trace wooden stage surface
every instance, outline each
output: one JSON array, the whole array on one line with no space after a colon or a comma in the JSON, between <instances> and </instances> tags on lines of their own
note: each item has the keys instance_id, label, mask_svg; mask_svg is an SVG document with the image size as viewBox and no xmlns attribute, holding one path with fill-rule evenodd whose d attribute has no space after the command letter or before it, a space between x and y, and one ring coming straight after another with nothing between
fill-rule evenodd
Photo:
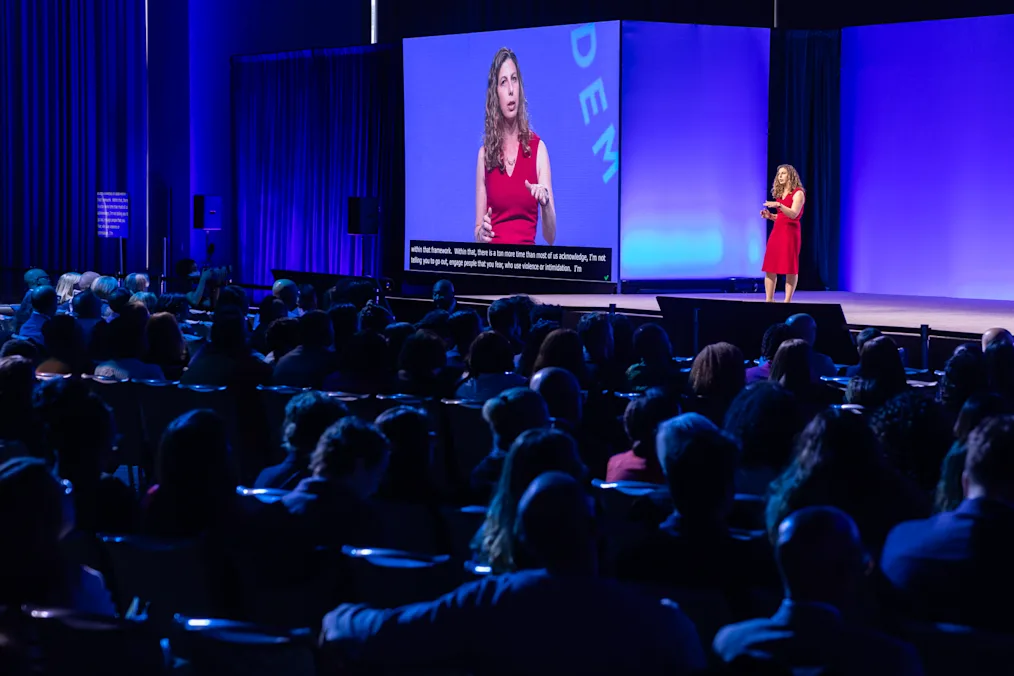
<instances>
[{"instance_id":1,"label":"wooden stage surface","mask_svg":"<svg viewBox=\"0 0 1014 676\"><path fill-rule=\"evenodd\" d=\"M847 322L854 326L898 327L917 330L925 323L935 332L948 332L980 334L992 327L1004 327L1014 329L1014 301L992 300L975 300L937 297L903 296L841 292L800 291L795 294L794 303L837 303L841 305ZM614 302L618 311L659 313L659 307L655 297L659 295L737 301L763 302L764 294L744 293L704 293L700 294L532 294L540 302L560 305L567 308L606 309ZM460 296L459 300L493 301L502 296ZM775 299L781 298L781 291Z\"/></svg>"}]
</instances>

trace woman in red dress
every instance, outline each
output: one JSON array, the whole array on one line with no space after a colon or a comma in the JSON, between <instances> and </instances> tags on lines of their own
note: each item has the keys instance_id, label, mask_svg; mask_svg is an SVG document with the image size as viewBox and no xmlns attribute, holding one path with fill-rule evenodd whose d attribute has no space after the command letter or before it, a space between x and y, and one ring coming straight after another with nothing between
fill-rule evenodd
<instances>
[{"instance_id":1,"label":"woman in red dress","mask_svg":"<svg viewBox=\"0 0 1014 676\"><path fill-rule=\"evenodd\" d=\"M501 48L495 55L488 77L483 147L479 149L476 176L476 218L473 238L479 243L534 245L540 209L542 217L542 237L551 246L556 237L556 216L548 152L545 143L530 129L523 83L515 54L507 48Z\"/></svg>"},{"instance_id":2,"label":"woman in red dress","mask_svg":"<svg viewBox=\"0 0 1014 676\"><path fill-rule=\"evenodd\" d=\"M765 274L765 293L767 302L773 302L778 274L786 275L785 290L785 302L790 302L798 283L798 272L801 237L800 230L800 222L805 202L805 194L798 172L790 165L783 164L778 167L772 188L773 200L764 202L764 208L761 212L762 217L774 221L774 225L768 241L762 268Z\"/></svg>"}]
</instances>

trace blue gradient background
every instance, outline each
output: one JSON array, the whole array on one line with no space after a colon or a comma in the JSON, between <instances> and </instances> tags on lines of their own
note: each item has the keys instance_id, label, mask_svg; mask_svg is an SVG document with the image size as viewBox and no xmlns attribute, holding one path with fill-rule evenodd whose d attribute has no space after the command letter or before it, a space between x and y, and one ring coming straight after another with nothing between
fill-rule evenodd
<instances>
[{"instance_id":1,"label":"blue gradient background","mask_svg":"<svg viewBox=\"0 0 1014 676\"><path fill-rule=\"evenodd\" d=\"M1011 221L1014 210L1014 15L956 20L874 26L844 29L842 39L841 119L842 268L843 287L851 291L1014 300L1014 228Z\"/></svg>"},{"instance_id":2,"label":"blue gradient background","mask_svg":"<svg viewBox=\"0 0 1014 676\"><path fill-rule=\"evenodd\" d=\"M561 26L410 39L404 39L406 197L405 267L409 265L410 240L473 241L475 217L475 180L478 151L482 143L487 73L498 48L506 45L517 54L528 101L531 127L545 142L550 156L557 215L557 245L601 247L613 250L613 275L615 280L619 173L604 181L603 176L612 164L604 161L602 148L596 156L592 148L611 124L615 132L613 151L619 151L619 22L595 23L596 51L594 61L582 69L572 53L571 33L581 25ZM598 95L599 111L585 123L579 94L601 76L607 107L603 109ZM540 224L536 242L544 245ZM583 54L588 52L586 40L579 43Z\"/></svg>"},{"instance_id":3,"label":"blue gradient background","mask_svg":"<svg viewBox=\"0 0 1014 676\"><path fill-rule=\"evenodd\" d=\"M766 239L766 222L758 215L772 182L767 173L769 30L754 28L624 22L622 42L622 176L620 217L621 279L711 279L759 275Z\"/></svg>"}]
</instances>

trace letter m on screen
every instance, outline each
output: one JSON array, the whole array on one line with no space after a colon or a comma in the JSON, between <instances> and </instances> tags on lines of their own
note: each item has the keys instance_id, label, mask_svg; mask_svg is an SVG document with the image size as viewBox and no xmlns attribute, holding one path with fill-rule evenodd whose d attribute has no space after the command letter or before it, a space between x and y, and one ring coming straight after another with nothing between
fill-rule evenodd
<instances>
[{"instance_id":1,"label":"letter m on screen","mask_svg":"<svg viewBox=\"0 0 1014 676\"><path fill-rule=\"evenodd\" d=\"M602 178L604 183L608 183L618 171L619 159L618 150L614 149L614 144L616 133L614 125L610 124L593 146L593 151L596 156L604 147L603 162L611 163L604 173Z\"/></svg>"}]
</instances>

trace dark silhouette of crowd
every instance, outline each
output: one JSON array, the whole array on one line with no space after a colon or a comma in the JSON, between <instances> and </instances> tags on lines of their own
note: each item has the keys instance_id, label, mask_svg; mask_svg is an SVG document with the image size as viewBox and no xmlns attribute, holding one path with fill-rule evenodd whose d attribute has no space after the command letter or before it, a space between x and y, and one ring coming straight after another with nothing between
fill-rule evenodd
<instances>
[{"instance_id":1,"label":"dark silhouette of crowd","mask_svg":"<svg viewBox=\"0 0 1014 676\"><path fill-rule=\"evenodd\" d=\"M859 333L856 364L837 364L818 350L818 325L806 314L769 327L760 346L711 343L694 355L678 355L662 325L607 313L571 313L521 295L484 306L458 299L449 280L434 285L431 306L402 322L371 282L348 282L324 292L281 279L253 311L247 291L189 266L190 288L157 296L146 275L64 274L54 287L45 271L31 270L0 359L0 664L35 674L41 638L10 617L21 607L57 608L120 622L149 623L164 637L187 616L231 620L290 641L301 626L319 673L417 673L772 673L870 674L1003 673L1014 660L1014 589L1005 548L1014 534L1014 339L1001 328L957 349L940 373L912 373L893 339L871 328ZM172 643L175 661L201 656Z\"/></svg>"}]
</instances>

